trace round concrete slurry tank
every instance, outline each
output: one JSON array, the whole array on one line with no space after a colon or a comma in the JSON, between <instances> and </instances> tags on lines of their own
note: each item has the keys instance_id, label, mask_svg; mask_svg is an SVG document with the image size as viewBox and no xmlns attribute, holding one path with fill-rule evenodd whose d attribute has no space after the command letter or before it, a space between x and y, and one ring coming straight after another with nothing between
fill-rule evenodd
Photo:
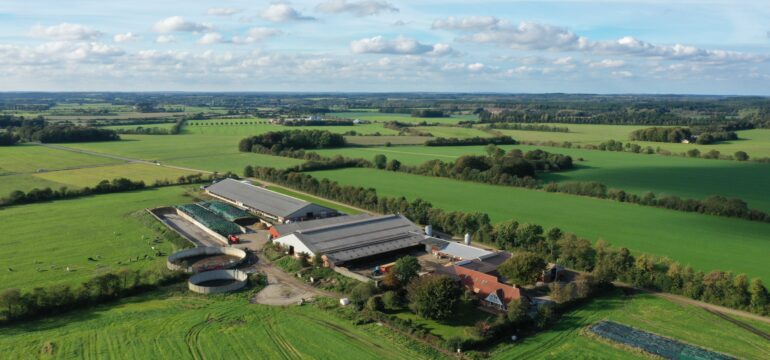
<instances>
[{"instance_id":1,"label":"round concrete slurry tank","mask_svg":"<svg viewBox=\"0 0 770 360\"><path fill-rule=\"evenodd\" d=\"M233 268L241 264L245 260L247 255L245 251L234 247L198 247L177 252L169 256L167 260L167 268L176 271L183 271L189 273L195 273L213 270ZM202 266L188 266L184 263L185 259L196 258L204 258L208 257L225 256L232 258L231 261L223 262L215 262L211 264L205 264Z\"/></svg>"},{"instance_id":2,"label":"round concrete slurry tank","mask_svg":"<svg viewBox=\"0 0 770 360\"><path fill-rule=\"evenodd\" d=\"M188 290L202 294L215 294L235 291L241 289L246 286L248 280L248 276L245 272L238 270L214 270L200 273L192 276L188 281ZM221 284L213 285L202 285L211 282L221 282Z\"/></svg>"}]
</instances>

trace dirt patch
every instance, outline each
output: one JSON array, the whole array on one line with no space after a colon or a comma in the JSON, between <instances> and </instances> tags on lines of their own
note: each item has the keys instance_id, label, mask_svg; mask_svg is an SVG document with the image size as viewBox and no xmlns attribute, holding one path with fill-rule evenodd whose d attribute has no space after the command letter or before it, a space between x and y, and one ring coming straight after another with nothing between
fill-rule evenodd
<instances>
[{"instance_id":1,"label":"dirt patch","mask_svg":"<svg viewBox=\"0 0 770 360\"><path fill-rule=\"evenodd\" d=\"M307 291L288 285L279 283L277 284L271 284L267 286L252 298L252 303L276 306L283 306L297 304L301 301L311 299L316 295Z\"/></svg>"}]
</instances>

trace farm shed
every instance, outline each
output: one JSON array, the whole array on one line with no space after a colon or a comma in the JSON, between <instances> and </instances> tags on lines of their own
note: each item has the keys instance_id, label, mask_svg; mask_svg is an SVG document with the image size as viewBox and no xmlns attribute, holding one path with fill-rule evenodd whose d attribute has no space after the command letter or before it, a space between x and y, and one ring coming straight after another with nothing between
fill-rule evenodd
<instances>
[{"instance_id":1,"label":"farm shed","mask_svg":"<svg viewBox=\"0 0 770 360\"><path fill-rule=\"evenodd\" d=\"M422 242L425 246L426 251L438 257L447 258L454 261L478 259L495 254L494 252L456 242L441 239L433 237L426 237Z\"/></svg>"},{"instance_id":2,"label":"farm shed","mask_svg":"<svg viewBox=\"0 0 770 360\"><path fill-rule=\"evenodd\" d=\"M247 209L262 217L281 223L336 216L340 214L335 210L275 192L244 182L231 179L225 179L207 187L206 191L209 195Z\"/></svg>"},{"instance_id":3,"label":"farm shed","mask_svg":"<svg viewBox=\"0 0 770 360\"><path fill-rule=\"evenodd\" d=\"M374 216L364 214L353 216L344 216L332 221L322 220L308 221L295 228L286 235L286 227L278 228L284 233L273 241L289 249L289 252L294 254L305 253L311 256L321 254L328 265L337 265L378 255L420 246L424 235L419 227L401 215L390 215Z\"/></svg>"},{"instance_id":4,"label":"farm shed","mask_svg":"<svg viewBox=\"0 0 770 360\"><path fill-rule=\"evenodd\" d=\"M439 268L438 272L454 278L467 289L475 294L483 305L499 310L504 311L507 309L507 304L516 299L526 298L519 287L507 284L501 281L497 272L498 260L508 258L502 254L494 254L488 258L496 260L493 262L488 262L484 260L466 260L458 262L456 264Z\"/></svg>"}]
</instances>

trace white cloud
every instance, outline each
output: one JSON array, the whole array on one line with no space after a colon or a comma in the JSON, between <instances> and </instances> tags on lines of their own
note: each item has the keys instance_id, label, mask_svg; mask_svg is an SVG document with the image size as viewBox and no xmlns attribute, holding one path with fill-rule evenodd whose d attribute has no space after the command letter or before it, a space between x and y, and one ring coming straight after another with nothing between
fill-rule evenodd
<instances>
[{"instance_id":1,"label":"white cloud","mask_svg":"<svg viewBox=\"0 0 770 360\"><path fill-rule=\"evenodd\" d=\"M571 56L565 56L567 57L562 57L555 60L552 63L556 65L570 65L573 59Z\"/></svg>"},{"instance_id":2,"label":"white cloud","mask_svg":"<svg viewBox=\"0 0 770 360\"><path fill-rule=\"evenodd\" d=\"M458 18L450 16L446 19L439 19L434 21L432 25L432 29L457 30L474 30L493 29L499 27L497 26L508 24L504 21L491 16L472 16L464 18Z\"/></svg>"},{"instance_id":3,"label":"white cloud","mask_svg":"<svg viewBox=\"0 0 770 360\"><path fill-rule=\"evenodd\" d=\"M597 62L593 62L589 64L590 67L597 68L616 68L621 67L625 65L625 61L621 60L608 59L604 59L602 60Z\"/></svg>"},{"instance_id":4,"label":"white cloud","mask_svg":"<svg viewBox=\"0 0 770 360\"><path fill-rule=\"evenodd\" d=\"M452 49L449 45L440 43L432 45L423 44L414 39L408 38L401 36L391 40L386 39L381 36L377 36L370 38L366 38L350 42L351 50L355 53L372 53L389 54L412 55L422 55L441 56L453 53Z\"/></svg>"},{"instance_id":5,"label":"white cloud","mask_svg":"<svg viewBox=\"0 0 770 360\"><path fill-rule=\"evenodd\" d=\"M62 23L58 25L46 27L39 25L34 26L30 31L30 35L36 37L50 38L52 39L66 41L74 41L93 40L103 35L103 33L80 24Z\"/></svg>"},{"instance_id":6,"label":"white cloud","mask_svg":"<svg viewBox=\"0 0 770 360\"><path fill-rule=\"evenodd\" d=\"M458 40L479 43L486 43L506 46L514 49L533 50L575 51L605 54L613 54L674 60L686 60L715 62L770 61L768 56L721 50L710 50L680 44L670 45L661 45L645 42L628 36L615 40L594 41L574 33L565 28L551 25L528 22L522 22L515 26L507 25L502 21L495 18L472 18L458 19L451 18L434 23L434 28L451 29L467 33Z\"/></svg>"},{"instance_id":7,"label":"white cloud","mask_svg":"<svg viewBox=\"0 0 770 360\"><path fill-rule=\"evenodd\" d=\"M481 63L475 63L467 65L467 68L469 71L476 72L483 70L485 67L485 65Z\"/></svg>"},{"instance_id":8,"label":"white cloud","mask_svg":"<svg viewBox=\"0 0 770 360\"><path fill-rule=\"evenodd\" d=\"M122 42L126 42L135 41L139 39L139 36L131 32L126 32L128 33L123 33L114 35L113 37L113 41L118 43Z\"/></svg>"},{"instance_id":9,"label":"white cloud","mask_svg":"<svg viewBox=\"0 0 770 360\"><path fill-rule=\"evenodd\" d=\"M218 33L214 32L210 32L203 35L197 42L198 44L203 45L208 45L213 44L220 43L224 42L224 39L222 35Z\"/></svg>"},{"instance_id":10,"label":"white cloud","mask_svg":"<svg viewBox=\"0 0 770 360\"><path fill-rule=\"evenodd\" d=\"M266 20L275 22L298 21L311 20L315 20L315 18L303 15L287 3L273 3L263 10L260 14L261 17Z\"/></svg>"},{"instance_id":11,"label":"white cloud","mask_svg":"<svg viewBox=\"0 0 770 360\"><path fill-rule=\"evenodd\" d=\"M404 21L402 20L398 20L394 22L390 25L398 27L407 25L408 24Z\"/></svg>"},{"instance_id":12,"label":"white cloud","mask_svg":"<svg viewBox=\"0 0 770 360\"><path fill-rule=\"evenodd\" d=\"M626 78L633 77L634 75L632 72L628 71L613 71L612 74L613 76L622 78Z\"/></svg>"},{"instance_id":13,"label":"white cloud","mask_svg":"<svg viewBox=\"0 0 770 360\"><path fill-rule=\"evenodd\" d=\"M234 8L223 8L219 7L221 8L210 8L206 11L208 15L217 16L231 16L236 14L242 12L242 9Z\"/></svg>"},{"instance_id":14,"label":"white cloud","mask_svg":"<svg viewBox=\"0 0 770 360\"><path fill-rule=\"evenodd\" d=\"M172 16L157 22L153 27L154 31L161 33L184 32L196 32L209 31L213 28L209 24L197 23L185 20L182 16Z\"/></svg>"},{"instance_id":15,"label":"white cloud","mask_svg":"<svg viewBox=\"0 0 770 360\"><path fill-rule=\"evenodd\" d=\"M170 35L161 35L156 38L156 43L171 43L176 42L176 40L174 36Z\"/></svg>"},{"instance_id":16,"label":"white cloud","mask_svg":"<svg viewBox=\"0 0 770 360\"><path fill-rule=\"evenodd\" d=\"M385 1L369 0L356 1L338 0L328 0L317 5L316 9L321 12L337 14L348 12L360 17L374 15L384 12L397 12L400 10L392 4Z\"/></svg>"},{"instance_id":17,"label":"white cloud","mask_svg":"<svg viewBox=\"0 0 770 360\"><path fill-rule=\"evenodd\" d=\"M233 37L232 42L238 44L245 44L257 42L264 41L269 39L283 34L283 31L277 29L265 27L256 27L248 30L248 31L244 37L239 37L237 36Z\"/></svg>"}]
</instances>

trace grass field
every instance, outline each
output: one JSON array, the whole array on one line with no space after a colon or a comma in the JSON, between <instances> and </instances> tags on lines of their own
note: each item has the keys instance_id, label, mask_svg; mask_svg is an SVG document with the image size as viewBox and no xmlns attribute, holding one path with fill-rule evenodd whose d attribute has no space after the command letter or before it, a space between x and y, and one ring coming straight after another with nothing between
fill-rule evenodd
<instances>
[{"instance_id":1,"label":"grass field","mask_svg":"<svg viewBox=\"0 0 770 360\"><path fill-rule=\"evenodd\" d=\"M117 304L73 313L61 317L32 322L9 328L0 329L0 352L5 358L22 359L43 357L53 359L110 358L133 359L339 359L416 359L439 358L435 352L400 336L376 324L354 325L333 313L308 305L300 307L273 307L249 304L244 294L206 297L173 292L152 294L125 300ZM41 350L50 342L53 348L52 355L41 354Z\"/></svg>"},{"instance_id":2,"label":"grass field","mask_svg":"<svg viewBox=\"0 0 770 360\"><path fill-rule=\"evenodd\" d=\"M29 144L15 145L17 146L0 147L0 174L7 173L32 173L42 169L48 171L52 170L69 169L90 166L121 163L123 161L106 158L76 153Z\"/></svg>"},{"instance_id":3,"label":"grass field","mask_svg":"<svg viewBox=\"0 0 770 360\"><path fill-rule=\"evenodd\" d=\"M552 359L575 358L610 359L639 359L648 357L631 352L589 335L585 331L585 327L601 320L610 320L664 336L674 338L684 342L747 359L760 359L770 357L770 343L762 338L699 308L675 303L648 295L623 296L620 292L596 299L584 306L563 316L555 326L533 337L524 339L518 343L498 346L492 353L492 359Z\"/></svg>"},{"instance_id":4,"label":"grass field","mask_svg":"<svg viewBox=\"0 0 770 360\"><path fill-rule=\"evenodd\" d=\"M740 140L708 145L650 142L630 141L629 136L632 131L650 126L624 125L567 124L548 124L550 125L569 128L570 133L511 130L496 130L503 134L511 136L517 140L534 141L553 141L562 142L567 141L577 144L597 144L610 139L625 142L633 142L645 147L650 146L654 148L658 147L677 153L685 152L691 149L698 148L703 154L713 149L730 156L737 151L746 151L750 156L761 157L770 157L770 129L760 129L737 131Z\"/></svg>"},{"instance_id":5,"label":"grass field","mask_svg":"<svg viewBox=\"0 0 770 360\"><path fill-rule=\"evenodd\" d=\"M547 228L555 226L593 240L603 239L616 246L624 246L636 251L668 257L706 271L721 269L760 277L766 282L770 282L770 269L767 265L765 254L770 243L770 224L750 221L675 211L598 199L499 186L367 169L344 169L316 172L312 174L319 179L328 178L344 184L376 188L379 195L393 197L404 196L410 200L421 198L440 208L448 210L477 211L488 213L494 222L515 218L518 222L540 224Z\"/></svg>"},{"instance_id":6,"label":"grass field","mask_svg":"<svg viewBox=\"0 0 770 360\"><path fill-rule=\"evenodd\" d=\"M453 314L449 319L440 322L435 320L426 319L414 313L407 309L396 312L389 312L398 318L411 321L415 325L429 331L431 333L440 337L445 340L454 337L473 339L478 338L471 333L477 321L486 321L493 322L496 316L480 310L470 302L465 302L460 304Z\"/></svg>"},{"instance_id":7,"label":"grass field","mask_svg":"<svg viewBox=\"0 0 770 360\"><path fill-rule=\"evenodd\" d=\"M300 193L291 190L286 188L275 186L269 186L268 189L273 191L307 201L339 211L349 215L361 214L362 211L349 207L323 200Z\"/></svg>"},{"instance_id":8,"label":"grass field","mask_svg":"<svg viewBox=\"0 0 770 360\"><path fill-rule=\"evenodd\" d=\"M357 119L375 122L381 122L396 121L406 123L419 123L423 122L432 123L455 124L461 121L477 120L477 115L458 115L450 117L440 118L435 118L413 117L409 114L393 114L368 111L360 111L358 112L351 112L331 113L330 115L344 118Z\"/></svg>"},{"instance_id":9,"label":"grass field","mask_svg":"<svg viewBox=\"0 0 770 360\"><path fill-rule=\"evenodd\" d=\"M166 123L147 124L129 125L117 125L101 127L104 129L119 130L124 130L128 129L131 130L135 129L139 127L145 128L154 128L170 130L174 125L173 121Z\"/></svg>"},{"instance_id":10,"label":"grass field","mask_svg":"<svg viewBox=\"0 0 770 360\"><path fill-rule=\"evenodd\" d=\"M489 137L494 135L475 128L450 127L444 126L426 126L424 127L413 127L412 129L423 132L429 133L435 137L454 138L484 137Z\"/></svg>"},{"instance_id":11,"label":"grass field","mask_svg":"<svg viewBox=\"0 0 770 360\"><path fill-rule=\"evenodd\" d=\"M125 193L102 195L44 203L16 206L0 209L2 221L2 235L0 239L0 288L17 287L28 289L37 286L56 284L77 284L99 273L126 267L133 269L158 268L164 265L165 257L155 258L151 245L168 254L172 248L170 243L148 244L158 234L144 222L149 218L143 210L149 207L178 204L192 201L185 194L186 187L177 186ZM149 259L129 263L129 258L142 257L146 254L150 255ZM99 261L89 261L89 257L95 258Z\"/></svg>"},{"instance_id":12,"label":"grass field","mask_svg":"<svg viewBox=\"0 0 770 360\"><path fill-rule=\"evenodd\" d=\"M571 156L577 166L575 170L555 173L545 173L538 176L545 181L563 182L568 181L597 181L612 187L640 194L650 191L660 195L665 194L689 198L703 198L713 195L721 195L740 198L747 202L752 207L766 211L770 211L770 165L750 162L724 161L600 151L533 146L501 146L507 150L517 147L523 151L539 149ZM452 161L461 155L485 153L485 146L451 147L400 146L396 147L367 147L321 150L315 151L326 156L340 154L349 157L371 159L377 154L384 154L390 159L397 159L405 164L417 165L433 159Z\"/></svg>"},{"instance_id":13,"label":"grass field","mask_svg":"<svg viewBox=\"0 0 770 360\"><path fill-rule=\"evenodd\" d=\"M226 136L204 135L198 136L186 135L164 136L142 135L123 135L123 141L91 143L68 144L69 147L151 161L157 160L164 164L169 164L203 170L223 172L231 171L241 175L246 165L258 166L285 167L301 164L302 160L249 153L242 153L238 151L238 141L243 137L235 136Z\"/></svg>"},{"instance_id":14,"label":"grass field","mask_svg":"<svg viewBox=\"0 0 770 360\"><path fill-rule=\"evenodd\" d=\"M109 180L122 177L137 181L143 181L150 186L155 180L168 180L173 182L181 176L195 174L196 172L175 169L141 163L126 164L86 168L71 170L66 170L42 173L36 175L36 177L51 181L68 185L71 187L93 186L102 180Z\"/></svg>"},{"instance_id":15,"label":"grass field","mask_svg":"<svg viewBox=\"0 0 770 360\"><path fill-rule=\"evenodd\" d=\"M333 133L345 133L350 131L354 131L360 134L372 134L378 132L383 135L395 135L399 133L393 130L384 128L382 124L375 123L347 126L309 126L297 127L260 123L266 121L261 119L213 119L211 120L196 120L187 122L182 131L184 134L207 135L221 135L238 136L238 140L244 137L272 131L303 130L326 130Z\"/></svg>"},{"instance_id":16,"label":"grass field","mask_svg":"<svg viewBox=\"0 0 770 360\"><path fill-rule=\"evenodd\" d=\"M5 197L12 192L18 190L25 191L25 192L35 188L43 189L47 187L55 190L67 185L50 181L37 177L32 174L19 174L17 175L6 175L0 176L0 198ZM96 184L88 184L92 186Z\"/></svg>"}]
</instances>

